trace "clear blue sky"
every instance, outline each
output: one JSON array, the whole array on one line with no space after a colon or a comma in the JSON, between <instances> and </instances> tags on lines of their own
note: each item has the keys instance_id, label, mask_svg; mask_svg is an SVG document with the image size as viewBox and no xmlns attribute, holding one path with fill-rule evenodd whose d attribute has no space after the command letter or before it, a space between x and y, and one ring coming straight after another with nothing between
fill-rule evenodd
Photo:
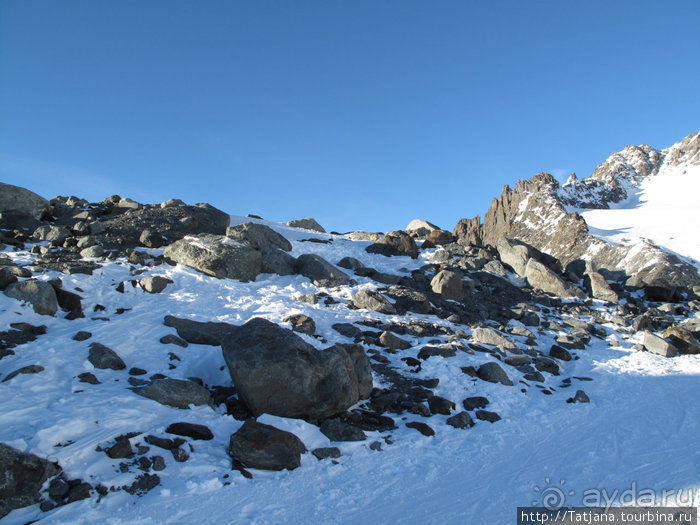
<instances>
[{"instance_id":1,"label":"clear blue sky","mask_svg":"<svg viewBox=\"0 0 700 525\"><path fill-rule=\"evenodd\" d=\"M175 196L191 203L205 201L234 214L255 213L275 221L314 215L328 230L386 230L404 227L413 218L426 218L451 231L458 219L484 213L503 186L545 170L563 178L570 170L585 177L613 151L644 142L663 149L700 128L700 1L503 2L479 1L205 1L1 0L0 5L0 180L29 188L45 197L74 194L96 201L115 193L144 202L159 202Z\"/></svg>"}]
</instances>

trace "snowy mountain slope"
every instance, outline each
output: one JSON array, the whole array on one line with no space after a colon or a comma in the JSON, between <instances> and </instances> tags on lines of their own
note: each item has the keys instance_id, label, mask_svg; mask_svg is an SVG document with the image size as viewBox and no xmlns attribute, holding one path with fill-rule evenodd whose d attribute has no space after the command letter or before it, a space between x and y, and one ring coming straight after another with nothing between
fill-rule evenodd
<instances>
[{"instance_id":1,"label":"snowy mountain slope","mask_svg":"<svg viewBox=\"0 0 700 525\"><path fill-rule=\"evenodd\" d=\"M560 188L559 195L563 202L567 204L567 212L578 212L585 220L591 233L599 238L621 244L632 245L644 240L693 260L695 265L700 265L700 238L696 226L700 206L697 197L700 187L700 132L690 135L680 142L662 151L656 151L647 146L630 146L606 160L588 179L580 180L573 178Z\"/></svg>"},{"instance_id":2,"label":"snowy mountain slope","mask_svg":"<svg viewBox=\"0 0 700 525\"><path fill-rule=\"evenodd\" d=\"M174 281L160 294L147 294L137 287L115 292L117 284L135 277L125 259L105 263L92 275L63 275L52 271L36 274L41 281L61 276L64 289L80 291L86 317L69 321L40 315L0 294L0 330L18 321L47 325L48 333L0 360L1 377L21 367L39 363L45 370L36 375L20 375L0 385L0 438L6 444L60 462L69 478L115 486L130 484L141 471L132 467L126 472L96 447L112 443L115 436L131 432L161 435L170 423L183 420L207 425L215 435L212 441L193 441L189 460L175 463L166 451L152 447L148 454L163 454L168 467L159 473L160 485L139 498L121 491L78 501L43 514L36 505L15 511L0 521L11 525L37 519L44 523L183 523L203 520L212 523L447 523L513 523L516 507L542 503L544 490L565 488L567 504L580 504L587 490L598 489L613 497L632 487L673 490L682 502L692 493L692 505L700 504L699 449L700 407L694 402L700 371L700 356L688 355L670 359L631 349L641 336L612 322L617 308L594 303L603 337L593 337L585 350L573 352L579 359L561 363L561 376L547 375L540 387L523 380L521 371L503 365L517 386L494 384L468 377L461 368L500 360L486 352L459 352L453 357L430 357L416 374L401 359L413 356L430 341L448 342L449 336L405 337L412 348L393 354L370 347L404 374L440 381L434 392L459 404L465 397L481 395L491 400L487 408L503 418L494 423L478 420L472 429L455 429L445 423L447 416L423 417L406 412L394 416L398 429L388 432L369 432L367 441L332 443L311 423L264 415L259 420L293 432L310 448L337 445L343 454L335 463L304 454L299 470L278 472L254 471L250 481L233 470L226 452L229 436L242 425L220 406L174 409L137 396L127 388L125 371L96 370L86 361L88 343L98 341L114 349L131 366L176 378L199 377L208 385L230 385L220 348L200 345L183 348L159 343L159 338L174 331L162 324L165 315L229 322L238 325L257 315L279 323L290 313L303 313L315 319L318 335L330 342L303 335L305 340L321 349L336 341L351 342L330 328L336 322L423 320L446 329L468 343L473 328L430 315L411 314L407 317L347 308L350 295L364 288L377 289L377 282L355 276L357 283L320 291L303 276L262 275L250 283L211 278L184 266L156 266L139 275L160 274ZM366 253L369 243L271 225L292 241L292 254L316 253L333 263L348 255L382 271L402 275L429 263L436 250L423 251L417 260ZM575 314L540 306L543 324L533 345L520 336L509 336L523 352L529 348L547 352L562 331L563 321L576 319ZM294 300L299 295L322 291L338 302L312 305ZM4 252L12 261L25 265L34 260L29 242L24 250ZM405 426L409 421L427 421L437 434L428 438ZM577 389L584 389L591 398L591 404L566 404ZM83 371L92 371L102 383L97 386L78 382L76 376ZM85 343L72 340L80 329L93 334ZM328 244L301 241L311 237L333 240ZM579 321L596 322L590 315L577 315ZM524 327L519 321L510 320L507 328ZM375 387L387 382L375 373ZM375 441L381 442L381 451L368 448Z\"/></svg>"}]
</instances>

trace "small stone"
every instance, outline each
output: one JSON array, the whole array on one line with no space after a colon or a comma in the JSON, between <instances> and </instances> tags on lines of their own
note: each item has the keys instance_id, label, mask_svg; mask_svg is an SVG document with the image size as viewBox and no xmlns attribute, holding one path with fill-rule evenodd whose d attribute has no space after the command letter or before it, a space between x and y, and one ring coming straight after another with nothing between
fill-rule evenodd
<instances>
[{"instance_id":1,"label":"small stone","mask_svg":"<svg viewBox=\"0 0 700 525\"><path fill-rule=\"evenodd\" d=\"M171 452L176 462L184 462L188 460L189 458L189 453L185 450L181 448L178 447L178 448L171 450Z\"/></svg>"},{"instance_id":2,"label":"small stone","mask_svg":"<svg viewBox=\"0 0 700 525\"><path fill-rule=\"evenodd\" d=\"M135 367L133 367L129 370L128 374L134 376L143 375L147 374L147 371L143 369Z\"/></svg>"},{"instance_id":3,"label":"small stone","mask_svg":"<svg viewBox=\"0 0 700 525\"><path fill-rule=\"evenodd\" d=\"M155 471L161 471L165 469L166 465L165 461L163 457L159 455L155 456L152 456L151 459L152 465L152 469Z\"/></svg>"},{"instance_id":4,"label":"small stone","mask_svg":"<svg viewBox=\"0 0 700 525\"><path fill-rule=\"evenodd\" d=\"M73 336L73 340L78 341L83 341L88 339L93 335L89 332L85 331L79 331Z\"/></svg>"},{"instance_id":5,"label":"small stone","mask_svg":"<svg viewBox=\"0 0 700 525\"><path fill-rule=\"evenodd\" d=\"M330 458L338 458L341 456L341 452L339 448L335 447L323 447L312 450L312 454L319 460Z\"/></svg>"},{"instance_id":6,"label":"small stone","mask_svg":"<svg viewBox=\"0 0 700 525\"><path fill-rule=\"evenodd\" d=\"M431 413L436 414L449 415L451 411L455 409L455 403L449 400L439 396L433 396L428 399L428 405Z\"/></svg>"},{"instance_id":7,"label":"small stone","mask_svg":"<svg viewBox=\"0 0 700 525\"><path fill-rule=\"evenodd\" d=\"M320 429L322 433L332 441L362 441L366 439L365 433L359 428L355 426L334 418L335 419L327 419L321 424Z\"/></svg>"},{"instance_id":8,"label":"small stone","mask_svg":"<svg viewBox=\"0 0 700 525\"><path fill-rule=\"evenodd\" d=\"M70 488L69 484L62 478L54 478L49 485L48 493L49 497L55 501L60 501L68 495Z\"/></svg>"},{"instance_id":9,"label":"small stone","mask_svg":"<svg viewBox=\"0 0 700 525\"><path fill-rule=\"evenodd\" d=\"M484 408L489 404L489 400L485 397L479 396L473 396L475 397L470 397L463 400L463 405L466 410L473 410L477 408Z\"/></svg>"},{"instance_id":10,"label":"small stone","mask_svg":"<svg viewBox=\"0 0 700 525\"><path fill-rule=\"evenodd\" d=\"M425 436L434 436L435 432L430 426L424 423L420 422L406 422L406 427L414 429L418 431Z\"/></svg>"},{"instance_id":11,"label":"small stone","mask_svg":"<svg viewBox=\"0 0 700 525\"><path fill-rule=\"evenodd\" d=\"M585 392L581 390L577 390L577 391L574 396L574 397L567 399L567 403L589 403L590 399L589 398Z\"/></svg>"},{"instance_id":12,"label":"small stone","mask_svg":"<svg viewBox=\"0 0 700 525\"><path fill-rule=\"evenodd\" d=\"M210 440L214 437L211 431L207 426L198 424L183 422L170 424L166 429L167 434L168 433L189 437L196 440Z\"/></svg>"},{"instance_id":13,"label":"small stone","mask_svg":"<svg viewBox=\"0 0 700 525\"><path fill-rule=\"evenodd\" d=\"M95 368L102 369L121 370L126 368L126 366L122 359L111 349L100 343L95 342L90 344L89 351L89 355L88 359Z\"/></svg>"},{"instance_id":14,"label":"small stone","mask_svg":"<svg viewBox=\"0 0 700 525\"><path fill-rule=\"evenodd\" d=\"M125 458L129 458L133 457L134 453L130 443L128 439L122 439L117 441L114 445L106 450L106 454L113 459Z\"/></svg>"},{"instance_id":15,"label":"small stone","mask_svg":"<svg viewBox=\"0 0 700 525\"><path fill-rule=\"evenodd\" d=\"M489 411L483 410L477 410L475 413L477 419L488 421L492 423L497 421L501 419L497 413Z\"/></svg>"},{"instance_id":16,"label":"small stone","mask_svg":"<svg viewBox=\"0 0 700 525\"><path fill-rule=\"evenodd\" d=\"M35 374L40 372L44 370L44 367L37 365L30 365L21 368L12 372L5 377L2 382L6 382L21 374Z\"/></svg>"},{"instance_id":17,"label":"small stone","mask_svg":"<svg viewBox=\"0 0 700 525\"><path fill-rule=\"evenodd\" d=\"M188 342L173 334L169 334L160 338L160 342L163 344L174 344L179 346L185 348L189 346Z\"/></svg>"},{"instance_id":18,"label":"small stone","mask_svg":"<svg viewBox=\"0 0 700 525\"><path fill-rule=\"evenodd\" d=\"M100 382L95 375L89 372L85 372L83 373L82 373L77 376L80 381L80 382L84 383L93 384L100 384Z\"/></svg>"},{"instance_id":19,"label":"small stone","mask_svg":"<svg viewBox=\"0 0 700 525\"><path fill-rule=\"evenodd\" d=\"M316 326L314 321L311 317L301 314L295 314L285 318L282 322L291 322L293 331L303 333L309 335L313 335L316 330Z\"/></svg>"},{"instance_id":20,"label":"small stone","mask_svg":"<svg viewBox=\"0 0 700 525\"><path fill-rule=\"evenodd\" d=\"M447 424L455 428L462 429L471 427L475 424L468 412L463 411L448 418L446 421Z\"/></svg>"}]
</instances>

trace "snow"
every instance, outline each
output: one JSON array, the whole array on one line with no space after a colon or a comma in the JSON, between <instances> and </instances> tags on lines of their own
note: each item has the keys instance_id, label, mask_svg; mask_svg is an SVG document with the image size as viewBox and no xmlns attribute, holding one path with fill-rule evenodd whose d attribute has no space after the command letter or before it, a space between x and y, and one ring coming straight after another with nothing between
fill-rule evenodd
<instances>
[{"instance_id":1,"label":"snow","mask_svg":"<svg viewBox=\"0 0 700 525\"><path fill-rule=\"evenodd\" d=\"M598 238L621 244L636 244L645 238L656 245L688 258L700 268L700 236L697 230L697 216L700 206L698 199L700 192L700 164L671 168L662 168L657 176L643 178L635 192L630 191L631 197L625 201L617 204L611 209L568 209L569 212L575 211L581 214L589 226L589 231Z\"/></svg>"},{"instance_id":2,"label":"snow","mask_svg":"<svg viewBox=\"0 0 700 525\"><path fill-rule=\"evenodd\" d=\"M216 436L210 441L194 441L189 461L176 463L167 451L152 447L148 455L159 454L167 460L160 486L139 498L117 491L98 501L95 497L42 513L37 505L12 512L1 523L88 524L228 523L513 523L517 507L538 504L547 486L566 487L568 504L580 504L587 490L597 489L618 495L631 487L692 491L694 505L700 505L700 405L696 402L700 377L700 355L668 359L631 349L636 339L612 324L606 324L607 337L578 352L580 359L564 364L563 375L546 379L553 395L543 395L536 386L519 383L522 373L503 365L516 386L511 387L474 380L460 370L495 359L488 354L459 352L453 358L430 357L416 377L441 379L434 393L460 403L466 397L482 395L491 399L487 408L503 418L494 424L479 420L470 430L453 429L440 414L427 420L409 412L395 418L398 429L388 432L367 432L367 442L332 443L311 423L263 414L258 420L297 434L309 449L338 445L343 455L334 462L305 454L298 470L277 472L254 471L251 480L232 470L227 450L230 435L242 425L220 407L195 407L185 410L164 406L129 391L126 371L95 370L86 359L90 342L101 342L116 351L128 365L180 379L196 375L209 385L231 385L220 348L193 344L186 348L161 344L158 339L175 331L163 325L164 315L241 324L258 315L278 323L292 313L303 313L315 319L318 334L329 342L302 336L319 349L348 340L331 329L333 323L375 319L399 321L400 317L346 308L352 294L363 288L377 288L373 281L355 276L356 284L324 290L339 303L313 305L296 301L297 296L320 291L302 276L261 275L252 283L216 279L182 266L161 265L141 275L162 275L174 281L160 294L149 294L127 285L123 294L114 290L120 282L135 278L125 260L105 264L91 276L45 272L38 278L62 277L65 290L80 288L86 318L67 321L38 314L0 293L0 331L19 321L46 325L48 333L0 360L0 377L26 365L41 364L46 370L36 375L21 375L0 385L0 441L61 463L68 477L117 486L132 483L139 471L120 473L117 463L95 447L112 443L116 436L133 431L164 436L167 425L181 420L207 425ZM365 253L368 242L350 241L347 236L320 234L259 220L291 240L294 254L315 253L334 263L349 255L383 272L401 274L425 265L435 250L422 251L419 260ZM412 349L387 355L393 367L409 373L400 357L413 356L430 340L447 338L401 336L412 342ZM428 438L405 426L409 421L426 421L437 433ZM548 329L538 333L537 349L548 350L558 333ZM471 330L433 316L411 315L456 330ZM566 404L577 389L585 389L591 404ZM96 374L101 385L81 384L75 376L86 371ZM32 260L28 252L4 252L23 265ZM72 335L84 329L94 335L85 342L73 341ZM559 388L563 377L591 377L592 381L573 379L571 388ZM598 303L598 307L609 319L616 311ZM660 190L652 185L647 196L653 202ZM330 245L303 241L309 238L331 240ZM375 441L381 442L381 451L368 448ZM252 219L232 216L233 224ZM524 348L523 338L511 338ZM106 310L93 312L98 303Z\"/></svg>"}]
</instances>

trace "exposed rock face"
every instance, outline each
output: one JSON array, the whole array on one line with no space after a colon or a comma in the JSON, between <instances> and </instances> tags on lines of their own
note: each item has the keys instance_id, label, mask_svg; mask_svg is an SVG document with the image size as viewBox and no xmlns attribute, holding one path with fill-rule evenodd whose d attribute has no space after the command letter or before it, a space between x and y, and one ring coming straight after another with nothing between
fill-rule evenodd
<instances>
[{"instance_id":1,"label":"exposed rock face","mask_svg":"<svg viewBox=\"0 0 700 525\"><path fill-rule=\"evenodd\" d=\"M0 214L4 214L11 211L20 213L26 215L35 219L39 219L43 212L49 209L49 201L38 195L24 188L4 183L0 183Z\"/></svg>"},{"instance_id":2,"label":"exposed rock face","mask_svg":"<svg viewBox=\"0 0 700 525\"><path fill-rule=\"evenodd\" d=\"M292 332L264 319L255 318L237 329L222 343L223 354L232 379L242 400L255 416L263 413L294 418L305 417L323 419L342 412L359 400L367 397L371 391L371 371L368 360L361 347L356 345L337 345L324 351L319 351Z\"/></svg>"},{"instance_id":3,"label":"exposed rock face","mask_svg":"<svg viewBox=\"0 0 700 525\"><path fill-rule=\"evenodd\" d=\"M251 222L242 224L228 227L226 231L226 236L233 238L239 241L246 242L256 249L261 250L264 248L277 248L288 252L292 250L291 242L268 226Z\"/></svg>"},{"instance_id":4,"label":"exposed rock face","mask_svg":"<svg viewBox=\"0 0 700 525\"><path fill-rule=\"evenodd\" d=\"M545 253L555 257L563 267L576 260L592 260L600 273L622 271L627 277L636 276L630 284L642 286L654 285L691 287L700 283L700 276L695 268L676 257L648 243L629 246L613 245L590 235L584 219L576 213L566 213L565 203L572 204L574 191L560 189L558 182L549 174L541 173L526 181L519 181L513 189L505 185L502 195L493 201L480 226L478 218L460 221L453 232L462 244L471 244L478 236L484 244L496 246L500 238L505 237L522 241ZM653 174L659 169L654 154L642 147L628 150L629 162L622 167L613 161L607 167L603 166L597 173L595 182L611 179L620 180L616 173L634 168L636 174ZM673 148L662 152L666 162L687 163L700 161L699 145L700 135L695 133ZM608 203L624 198L624 194L618 191L618 197L606 197ZM580 206L588 203L576 201L576 205Z\"/></svg>"},{"instance_id":5,"label":"exposed rock face","mask_svg":"<svg viewBox=\"0 0 700 525\"><path fill-rule=\"evenodd\" d=\"M50 478L58 474L60 470L57 464L48 461L31 454L25 454L0 442L0 518L2 518L13 510L40 502L40 496L39 492L45 482Z\"/></svg>"},{"instance_id":6,"label":"exposed rock face","mask_svg":"<svg viewBox=\"0 0 700 525\"><path fill-rule=\"evenodd\" d=\"M337 268L318 255L312 254L305 254L297 257L296 268L296 272L307 277L317 286L330 287L340 286L347 283L349 279L348 275Z\"/></svg>"},{"instance_id":7,"label":"exposed rock face","mask_svg":"<svg viewBox=\"0 0 700 525\"><path fill-rule=\"evenodd\" d=\"M306 218L300 219L291 220L287 222L287 226L304 229L316 231L322 233L326 233L326 231L315 219L311 218Z\"/></svg>"},{"instance_id":8,"label":"exposed rock face","mask_svg":"<svg viewBox=\"0 0 700 525\"><path fill-rule=\"evenodd\" d=\"M375 243L367 247L366 250L369 253L377 253L386 256L408 256L414 259L418 258L418 249L412 237L402 231L389 231L385 236L381 238Z\"/></svg>"},{"instance_id":9,"label":"exposed rock face","mask_svg":"<svg viewBox=\"0 0 700 525\"><path fill-rule=\"evenodd\" d=\"M469 219L460 219L453 230L453 236L457 238L459 243L468 246L473 245L478 246L482 245L482 237L481 220L479 216Z\"/></svg>"},{"instance_id":10,"label":"exposed rock face","mask_svg":"<svg viewBox=\"0 0 700 525\"><path fill-rule=\"evenodd\" d=\"M51 316L55 315L58 309L58 302L55 291L53 286L46 282L32 279L14 283L8 285L4 291L5 295L16 299L22 301L30 303L37 314Z\"/></svg>"},{"instance_id":11,"label":"exposed rock face","mask_svg":"<svg viewBox=\"0 0 700 525\"><path fill-rule=\"evenodd\" d=\"M300 439L293 434L255 421L247 420L237 432L231 435L229 446L229 453L234 459L239 461L244 467L266 470L292 470L300 466L301 454L306 452L306 447Z\"/></svg>"},{"instance_id":12,"label":"exposed rock face","mask_svg":"<svg viewBox=\"0 0 700 525\"><path fill-rule=\"evenodd\" d=\"M224 236L204 234L197 236L188 236L168 246L164 251L164 256L174 262L186 265L208 275L220 278L238 279L244 281L253 281L261 271L262 265L262 259L261 252L247 245Z\"/></svg>"}]
</instances>

